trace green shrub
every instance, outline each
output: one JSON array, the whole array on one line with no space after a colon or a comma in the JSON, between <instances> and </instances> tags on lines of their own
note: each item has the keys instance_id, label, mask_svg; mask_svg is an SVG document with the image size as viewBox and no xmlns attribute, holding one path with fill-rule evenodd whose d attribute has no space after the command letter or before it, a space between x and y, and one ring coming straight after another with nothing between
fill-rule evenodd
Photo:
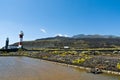
<instances>
[{"instance_id":1,"label":"green shrub","mask_svg":"<svg viewBox=\"0 0 120 80\"><path fill-rule=\"evenodd\" d=\"M120 63L117 63L117 69L120 69Z\"/></svg>"},{"instance_id":2,"label":"green shrub","mask_svg":"<svg viewBox=\"0 0 120 80\"><path fill-rule=\"evenodd\" d=\"M72 63L76 64L80 64L84 62L86 60L84 58L80 58L80 59L73 60Z\"/></svg>"}]
</instances>

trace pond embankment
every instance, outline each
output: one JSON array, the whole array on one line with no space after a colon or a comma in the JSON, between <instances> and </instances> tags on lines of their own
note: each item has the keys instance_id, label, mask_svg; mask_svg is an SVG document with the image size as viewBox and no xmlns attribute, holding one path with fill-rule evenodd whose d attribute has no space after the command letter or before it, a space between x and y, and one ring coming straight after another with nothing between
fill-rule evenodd
<instances>
[{"instance_id":1,"label":"pond embankment","mask_svg":"<svg viewBox=\"0 0 120 80\"><path fill-rule=\"evenodd\" d=\"M35 57L46 60L57 62L61 64L66 64L71 66L76 67L83 69L96 68L96 67L102 69L103 72L107 73L120 75L120 64L119 66L120 61L120 57L119 53L118 55L112 55L114 54L110 55L100 55L102 54L97 55L93 55L81 52L82 53L79 53L75 51L65 51L59 52L55 51L53 52L39 52L36 54L31 53L31 56L34 57Z\"/></svg>"}]
</instances>

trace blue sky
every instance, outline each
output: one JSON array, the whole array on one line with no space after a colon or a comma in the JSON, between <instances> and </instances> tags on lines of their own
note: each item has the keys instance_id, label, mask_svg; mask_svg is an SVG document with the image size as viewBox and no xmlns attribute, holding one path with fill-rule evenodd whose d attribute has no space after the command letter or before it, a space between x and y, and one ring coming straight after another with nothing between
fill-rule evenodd
<instances>
[{"instance_id":1,"label":"blue sky","mask_svg":"<svg viewBox=\"0 0 120 80\"><path fill-rule=\"evenodd\" d=\"M71 36L78 34L95 34L114 35L120 35L120 0L0 0L0 47L5 45L4 44L7 36L10 40L10 43L18 42L19 40L18 34L22 29L25 35L24 38L25 41L30 40L34 40L39 38L50 37L54 36L58 34L60 35Z\"/></svg>"}]
</instances>

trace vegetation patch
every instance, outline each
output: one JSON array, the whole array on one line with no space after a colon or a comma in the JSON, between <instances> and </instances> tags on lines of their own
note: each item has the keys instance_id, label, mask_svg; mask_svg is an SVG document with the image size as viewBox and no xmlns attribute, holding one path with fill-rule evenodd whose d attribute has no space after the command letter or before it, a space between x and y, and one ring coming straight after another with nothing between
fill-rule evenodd
<instances>
[{"instance_id":1,"label":"vegetation patch","mask_svg":"<svg viewBox=\"0 0 120 80\"><path fill-rule=\"evenodd\" d=\"M119 69L120 71L120 63L117 63L117 69Z\"/></svg>"}]
</instances>

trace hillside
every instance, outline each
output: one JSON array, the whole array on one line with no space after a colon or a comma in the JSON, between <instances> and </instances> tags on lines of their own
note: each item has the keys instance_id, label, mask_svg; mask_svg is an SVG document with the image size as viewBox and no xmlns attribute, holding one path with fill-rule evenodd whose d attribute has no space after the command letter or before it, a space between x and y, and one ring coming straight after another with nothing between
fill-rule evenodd
<instances>
[{"instance_id":1,"label":"hillside","mask_svg":"<svg viewBox=\"0 0 120 80\"><path fill-rule=\"evenodd\" d=\"M97 38L96 36L96 38L92 38L88 37L83 38L77 37L79 38L69 37L62 37L56 36L58 37L54 37L39 39L37 39L33 41L25 41L23 42L24 48L30 48L28 49L35 48L63 48L65 46L69 46L70 48L74 48L78 49L83 48L111 48L120 47L120 38L116 37L117 38L113 37L115 38L111 37L113 38L109 37L110 38L101 37ZM18 43L14 43L16 44L12 44L14 45L18 45Z\"/></svg>"},{"instance_id":2,"label":"hillside","mask_svg":"<svg viewBox=\"0 0 120 80\"><path fill-rule=\"evenodd\" d=\"M98 35L100 34L91 35L79 34L78 35L74 35L73 38L120 38L119 36L109 35Z\"/></svg>"}]
</instances>

